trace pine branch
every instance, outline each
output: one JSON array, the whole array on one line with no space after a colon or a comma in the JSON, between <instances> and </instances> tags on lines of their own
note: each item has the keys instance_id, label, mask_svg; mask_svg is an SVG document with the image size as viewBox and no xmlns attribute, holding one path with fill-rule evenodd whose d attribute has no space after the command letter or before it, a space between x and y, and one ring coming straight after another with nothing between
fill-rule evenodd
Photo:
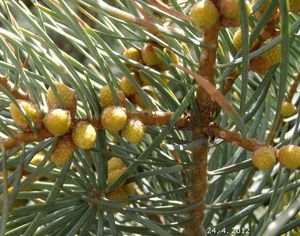
<instances>
[{"instance_id":1,"label":"pine branch","mask_svg":"<svg viewBox=\"0 0 300 236\"><path fill-rule=\"evenodd\" d=\"M38 135L33 134L35 133L29 132L21 133L17 135L13 138L9 138L0 140L0 144L4 146L6 150L12 149L14 147L20 146L24 144L32 142L36 142L44 140L53 136L50 132L43 128L42 128L37 131L39 131ZM172 112L155 112L151 113L143 112L128 112L127 115L128 119L136 118L142 121L144 125L151 126L158 126L167 125L172 118L173 114ZM176 123L175 128L185 128L192 129L192 123L189 115L183 115ZM102 127L101 120L98 118L94 118L91 122L95 129L101 129ZM86 119L74 119L73 126L80 121L90 121Z\"/></svg>"},{"instance_id":2,"label":"pine branch","mask_svg":"<svg viewBox=\"0 0 300 236\"><path fill-rule=\"evenodd\" d=\"M154 126L156 126L167 125L172 118L173 114L173 112L154 112L150 114L151 113L145 112L130 112L126 114L129 119L133 118L137 118L141 120L145 125ZM192 122L189 114L184 114L176 123L176 128L192 128Z\"/></svg>"},{"instance_id":3,"label":"pine branch","mask_svg":"<svg viewBox=\"0 0 300 236\"><path fill-rule=\"evenodd\" d=\"M279 19L279 12L277 12L261 31L260 36L255 42L251 48L251 52L256 50L261 47L262 44L267 40L273 37L274 37L278 36L278 32L276 28L277 23L278 25Z\"/></svg>"},{"instance_id":4,"label":"pine branch","mask_svg":"<svg viewBox=\"0 0 300 236\"><path fill-rule=\"evenodd\" d=\"M278 140L280 147L287 143L299 145L299 135L295 130L299 124L296 114L290 119L280 115L281 101L294 101L300 79L300 72L294 80L287 79L287 67L291 73L299 67L299 61L296 34L300 21L298 15L290 12L285 1L269 1L266 10L261 8L265 1L240 1L240 10L246 7L241 4L251 2L254 10L250 21L253 31L250 37L251 45L242 44L241 53L232 53L229 46L233 44L229 27L218 37L220 27L238 25L222 13L221 0L208 0L218 7L220 22L198 33L192 28L190 11L196 1L140 0L111 1L95 0L64 1L60 0L35 1L29 9L20 1L4 0L0 7L0 17L4 46L0 48L2 59L0 63L4 76L0 76L1 107L2 107L0 127L8 137L0 140L3 150L19 147L24 149L23 155L1 151L2 161L9 161L8 181L13 190L0 204L13 205L24 198L32 201L34 206L13 207L8 219L3 221L3 233L18 235L47 234L104 234L108 228L115 234L130 234L139 233L164 235L181 233L185 235L199 236L206 227L219 231L224 228L251 226L251 234L258 235L281 207L277 207L284 192L283 204L285 208L296 196L298 186L297 173L278 166L264 173L253 168L248 155L259 147L269 145ZM35 168L29 164L29 159L49 144L40 141L54 137L44 128L37 127L37 132L9 132L10 126L14 126L6 109L7 101L16 99L33 100L43 109L46 104L44 91L37 91L39 87L46 88L56 82L63 82L77 93L80 114L88 114L83 118L73 118L71 127L82 121L90 122L98 131L95 147L104 158L99 158L99 152L87 151L76 152L72 162L73 168L66 164L61 172L44 165L48 158ZM150 128L145 141L135 147L122 140L112 147L101 122L98 90L107 85L112 89L114 100L118 98L118 90L123 90L120 76L125 76L143 100L160 108L159 112L127 112L127 119L139 119L147 126L160 126L158 135ZM240 62L247 57L252 58L249 67L255 71L255 65L263 65L259 59L276 44L289 45L290 40L290 47L282 47L281 66L261 70L261 78L247 81L236 81L243 70L243 78L248 71L248 65ZM126 163L129 170L107 187L108 179L112 177L107 161L111 150ZM125 195L120 203L101 194L122 186L122 182L135 183L140 189L140 194ZM162 54L155 50L164 65L146 65L144 45L153 41ZM238 92L241 87L242 103L230 104L225 95L231 92L234 84ZM277 234L284 233L296 226L297 221L283 224ZM134 48L134 60L120 53L125 50ZM251 213L257 207L261 208L261 215L254 221ZM224 91L218 89L222 82L214 77L218 74L225 78ZM242 15L239 26L244 33L248 25ZM167 137L175 142L160 147L161 142ZM21 85L26 84L26 88L15 83L10 74L17 75ZM138 94L126 96L134 106L138 106L138 101L130 98ZM98 209L97 214L90 214L91 210L89 202ZM196 95L194 84L188 96L184 95L195 82L198 86ZM241 119L245 110L250 110L246 120ZM210 150L209 142L215 138L217 142ZM229 201L232 209L220 207ZM248 198L248 192L256 186L252 197ZM5 154L23 156L24 158L11 158ZM197 70L194 62L201 56ZM60 221L53 221L53 216L60 216ZM221 50L216 50L219 44L225 45ZM7 215L7 209L3 206L3 216ZM27 68L30 74L18 69ZM208 151L210 169L208 178ZM109 212L115 208L120 213ZM219 105L223 112L216 112ZM225 64L215 65L217 60ZM133 71L137 77L128 74ZM269 82L275 76L277 81ZM165 77L171 83L165 84ZM21 21L24 28L19 27Z\"/></svg>"},{"instance_id":5,"label":"pine branch","mask_svg":"<svg viewBox=\"0 0 300 236\"><path fill-rule=\"evenodd\" d=\"M291 101L293 97L297 91L297 88L299 84L300 80L300 70L295 76L293 79L292 83L289 90L287 97L287 101Z\"/></svg>"},{"instance_id":6,"label":"pine branch","mask_svg":"<svg viewBox=\"0 0 300 236\"><path fill-rule=\"evenodd\" d=\"M233 85L235 81L238 77L240 74L240 72L236 70L234 71L233 71L229 77L225 78L225 84L223 94L225 95L231 90Z\"/></svg>"},{"instance_id":7,"label":"pine branch","mask_svg":"<svg viewBox=\"0 0 300 236\"><path fill-rule=\"evenodd\" d=\"M164 12L165 12L179 19L181 19L185 21L189 22L191 21L190 17L183 14L179 12L172 9L166 5L166 4L159 0L148 0L149 4L150 3L154 6L155 6Z\"/></svg>"},{"instance_id":8,"label":"pine branch","mask_svg":"<svg viewBox=\"0 0 300 236\"><path fill-rule=\"evenodd\" d=\"M220 127L219 125L214 124L202 130L210 137L213 138L219 138L232 144L243 148L249 151L255 151L259 147L265 145L254 139L245 139L238 133L227 130ZM158 126L167 125L173 117L173 112L155 112L151 113L145 112L128 112L127 115L128 119L132 119L135 118L141 120L145 125L150 126ZM39 130L39 134L35 135L31 132L21 133L17 135L14 139L2 139L0 142L7 150L20 145L24 143L37 142L54 136L45 129L43 128ZM190 114L184 114L176 123L175 128L182 129L182 128L189 129L194 129L194 121L191 119ZM93 126L97 129L102 129L101 119L94 118L91 122ZM75 119L74 124L80 121L89 121L84 119Z\"/></svg>"},{"instance_id":9,"label":"pine branch","mask_svg":"<svg viewBox=\"0 0 300 236\"><path fill-rule=\"evenodd\" d=\"M140 19L131 14L128 13L112 6L102 1L98 1L98 6L108 12L112 15L120 19L131 22L135 24L140 26L149 32L156 34L160 32L159 31L156 25L150 23L145 20Z\"/></svg>"},{"instance_id":10,"label":"pine branch","mask_svg":"<svg viewBox=\"0 0 300 236\"><path fill-rule=\"evenodd\" d=\"M7 90L17 99L30 100L29 95L21 89L20 88L16 88L14 84L5 77L6 76L0 75L0 86L2 86Z\"/></svg>"},{"instance_id":11,"label":"pine branch","mask_svg":"<svg viewBox=\"0 0 300 236\"><path fill-rule=\"evenodd\" d=\"M192 149L192 158L193 166L191 170L191 185L192 189L189 193L187 203L192 204L198 202L202 202L198 207L189 212L189 221L186 225L185 231L186 235L191 235L196 236L200 235L200 227L202 224L204 217L205 204L204 201L208 185L207 180L207 158L209 147L207 141L203 144ZM208 127L208 126L212 119L212 114L215 109L215 104L212 100L210 94L208 94L204 87L198 81L197 102L198 108L200 112L200 127L193 130L193 140L199 139L203 133L203 128ZM201 53L201 58L199 64L199 69L200 75L206 78L211 85L215 86L214 75L215 77L215 67L217 46L211 49L205 48L204 47ZM209 45L218 45L218 35L220 27L219 19L214 25L204 30L203 35L203 43Z\"/></svg>"},{"instance_id":12,"label":"pine branch","mask_svg":"<svg viewBox=\"0 0 300 236\"><path fill-rule=\"evenodd\" d=\"M261 146L263 146L265 145L259 142L255 139L244 139L239 133L233 132L230 131L222 128L217 125L214 124L209 127L210 128L205 128L204 130L207 134L208 135L213 137L214 138L218 138L223 139L223 140L233 144L233 145L241 147L249 151L255 152L254 151Z\"/></svg>"},{"instance_id":13,"label":"pine branch","mask_svg":"<svg viewBox=\"0 0 300 236\"><path fill-rule=\"evenodd\" d=\"M11 149L15 147L20 146L26 143L35 142L41 141L53 136L53 135L46 130L46 129L43 128L38 130L39 131L38 135L35 135L35 134L31 132L21 133L17 135L12 139L13 138L4 139L0 140L0 145L3 145L7 151L8 150Z\"/></svg>"}]
</instances>

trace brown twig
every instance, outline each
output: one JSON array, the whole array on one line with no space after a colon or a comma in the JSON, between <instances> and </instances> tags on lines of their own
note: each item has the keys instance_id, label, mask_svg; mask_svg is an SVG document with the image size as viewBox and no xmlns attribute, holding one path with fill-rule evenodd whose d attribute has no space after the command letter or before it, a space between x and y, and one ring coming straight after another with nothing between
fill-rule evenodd
<instances>
[{"instance_id":1,"label":"brown twig","mask_svg":"<svg viewBox=\"0 0 300 236\"><path fill-rule=\"evenodd\" d=\"M219 138L238 146L245 148L246 150L253 151L258 147L264 145L253 139L245 139L238 133L233 132L223 129L217 125L212 125L207 128L202 129L208 136L213 135L213 137ZM127 115L128 119L136 118L141 120L145 125L152 126L158 126L167 125L173 117L173 112L155 112L151 113L143 112L128 112ZM36 142L44 140L53 136L53 135L43 128L39 130L39 134L35 135L31 132L27 132L18 134L14 139L4 139L0 140L0 143L4 145L7 150L25 143ZM194 122L190 118L190 114L184 114L176 123L176 128L188 128L190 129L194 127ZM101 119L94 118L91 122L96 129L102 129ZM75 125L78 122L86 119L76 119L74 122Z\"/></svg>"},{"instance_id":2,"label":"brown twig","mask_svg":"<svg viewBox=\"0 0 300 236\"><path fill-rule=\"evenodd\" d=\"M254 152L258 147L264 146L265 145L259 142L255 139L244 139L239 133L228 131L230 130L223 129L217 125L212 125L208 128L205 128L204 131L209 135L211 132L213 135L213 137L223 139L223 140L233 144L233 145L237 146L242 147L247 150L250 151Z\"/></svg>"},{"instance_id":3,"label":"brown twig","mask_svg":"<svg viewBox=\"0 0 300 236\"><path fill-rule=\"evenodd\" d=\"M181 13L177 11L172 9L166 5L166 4L159 0L148 0L149 4L150 3L154 6L155 6L161 10L173 16L174 16L179 19L186 21L191 21L191 18L188 16Z\"/></svg>"},{"instance_id":4,"label":"brown twig","mask_svg":"<svg viewBox=\"0 0 300 236\"><path fill-rule=\"evenodd\" d=\"M146 21L147 20L140 19L129 13L112 6L106 3L101 1L101 5L98 5L99 7L108 12L113 16L114 16L125 21L128 21L140 26L149 32L153 33L154 34L158 34L159 32L158 28L157 26Z\"/></svg>"},{"instance_id":5,"label":"brown twig","mask_svg":"<svg viewBox=\"0 0 300 236\"><path fill-rule=\"evenodd\" d=\"M276 26L278 24L279 20L279 15L280 17L279 11L276 11L269 22L265 25L261 31L259 36L250 46L250 52L253 52L259 49L268 39L273 38L278 36L279 32ZM271 62L268 62L265 58L261 56L258 56L250 60L249 69L259 74L264 75L268 71L271 66Z\"/></svg>"},{"instance_id":6,"label":"brown twig","mask_svg":"<svg viewBox=\"0 0 300 236\"><path fill-rule=\"evenodd\" d=\"M113 16L114 16L125 21L128 21L140 26L144 29L151 33L156 34L160 33L159 32L159 28L154 24L153 23L143 19L140 19L129 13L121 10L108 4L104 2L101 2L101 6L100 4L99 7L108 12ZM176 16L176 17L185 21L190 21L190 17L187 16L177 11L173 10L163 3L158 1L150 1L152 0L148 1L153 5L172 15Z\"/></svg>"},{"instance_id":7,"label":"brown twig","mask_svg":"<svg viewBox=\"0 0 300 236\"><path fill-rule=\"evenodd\" d=\"M261 46L266 40L271 38L277 35L276 23L277 25L278 23L280 14L278 13L280 12L276 12L272 19L268 22L262 30L260 34L260 37L254 43L250 50L251 52L256 50L260 48Z\"/></svg>"},{"instance_id":8,"label":"brown twig","mask_svg":"<svg viewBox=\"0 0 300 236\"><path fill-rule=\"evenodd\" d=\"M28 69L29 65L30 55L27 55L23 63L22 62L22 67L26 69Z\"/></svg>"},{"instance_id":9,"label":"brown twig","mask_svg":"<svg viewBox=\"0 0 300 236\"><path fill-rule=\"evenodd\" d=\"M13 138L9 138L0 140L0 144L4 145L7 150L20 145L32 142L36 142L44 140L53 136L53 135L43 128L42 128L37 131L39 131L38 135L35 135L31 132L27 132L21 133L17 135ZM151 113L143 112L128 112L127 115L128 119L136 118L142 121L145 125L150 126L156 126L167 125L173 117L173 112L155 112ZM190 119L189 115L183 115L176 123L175 128L192 128L192 123ZM101 129L102 127L101 120L98 118L94 118L91 122L93 126L97 129ZM85 119L76 119L73 123L74 125L80 121L87 120Z\"/></svg>"},{"instance_id":10,"label":"brown twig","mask_svg":"<svg viewBox=\"0 0 300 236\"><path fill-rule=\"evenodd\" d=\"M286 100L289 101L291 101L295 93L296 93L299 82L300 81L294 80L291 85L288 93L287 98Z\"/></svg>"},{"instance_id":11,"label":"brown twig","mask_svg":"<svg viewBox=\"0 0 300 236\"><path fill-rule=\"evenodd\" d=\"M154 126L165 125L169 123L173 116L173 112L154 112L150 114L151 113L143 112L131 112L126 114L129 119L132 118L137 118L141 120L145 125ZM190 117L188 114L184 114L176 123L175 127L178 128L189 128L193 127L191 122Z\"/></svg>"},{"instance_id":12,"label":"brown twig","mask_svg":"<svg viewBox=\"0 0 300 236\"><path fill-rule=\"evenodd\" d=\"M277 22L278 24L279 17L279 13L277 12L273 17L266 25L262 30L257 40L252 44L250 48L250 52L252 52L260 48L265 41L270 38L275 37L278 33L276 27ZM229 77L225 79L225 83L224 94L227 94L231 89L235 81L240 74L240 72L236 71L234 71ZM250 64L251 69L260 73L264 75L265 71L259 71L258 68L260 68L260 64L265 64L259 60L263 60L259 57L254 59L253 59Z\"/></svg>"},{"instance_id":13,"label":"brown twig","mask_svg":"<svg viewBox=\"0 0 300 236\"><path fill-rule=\"evenodd\" d=\"M21 89L19 88L16 89L13 83L6 78L5 76L1 75L0 76L0 86L2 85L5 89L9 91L16 99L19 99L30 100L29 95Z\"/></svg>"},{"instance_id":14,"label":"brown twig","mask_svg":"<svg viewBox=\"0 0 300 236\"><path fill-rule=\"evenodd\" d=\"M229 77L225 78L225 84L223 94L225 95L231 90L233 85L235 81L238 77L240 74L240 72L236 70L234 70Z\"/></svg>"},{"instance_id":15,"label":"brown twig","mask_svg":"<svg viewBox=\"0 0 300 236\"><path fill-rule=\"evenodd\" d=\"M191 204L201 202L199 206L189 212L189 221L186 225L185 230L185 235L194 236L200 236L200 230L204 217L205 204L204 202L207 189L207 170L208 142L205 143L196 147L192 151L192 158L193 166L190 171L191 177L191 190L188 195L188 204ZM212 115L215 110L215 104L212 100L211 97L203 87L199 85L197 93L197 103L200 113L200 125L193 130L193 140L196 140L203 135L203 129L208 126L212 119ZM214 82L216 55L217 47L212 48L203 48L201 52L201 58L199 64L199 73L201 76L206 78L211 85L215 86L215 80ZM220 23L218 20L215 24L203 31L203 43L209 45L218 45L218 35L220 27Z\"/></svg>"},{"instance_id":16,"label":"brown twig","mask_svg":"<svg viewBox=\"0 0 300 236\"><path fill-rule=\"evenodd\" d=\"M2 144L5 148L7 150L17 146L20 146L25 143L36 142L44 140L52 136L52 134L47 131L47 130L43 128L39 130L39 134L37 135L35 135L31 132L29 132L21 133L17 135L12 139L11 138L5 139L0 140L0 144Z\"/></svg>"},{"instance_id":17,"label":"brown twig","mask_svg":"<svg viewBox=\"0 0 300 236\"><path fill-rule=\"evenodd\" d=\"M278 36L278 31L276 27L279 21L279 17L280 15L278 11L276 11L276 12L272 18L264 27L260 33L259 37L258 38L253 44L250 49L250 52L256 51L258 49L269 39ZM265 61L267 60L261 56L257 56L259 57L256 57L251 60L249 65L251 70L263 75L264 74L268 71L271 66L269 62Z\"/></svg>"},{"instance_id":18,"label":"brown twig","mask_svg":"<svg viewBox=\"0 0 300 236\"><path fill-rule=\"evenodd\" d=\"M153 16L143 9L143 8L139 2L138 4L135 0L131 0L132 3L135 7L141 14L144 18L145 20L152 24L154 24Z\"/></svg>"},{"instance_id":19,"label":"brown twig","mask_svg":"<svg viewBox=\"0 0 300 236\"><path fill-rule=\"evenodd\" d=\"M291 101L294 95L297 91L297 88L299 84L300 80L300 72L297 73L299 74L296 74L290 87L287 97L287 101Z\"/></svg>"}]
</instances>

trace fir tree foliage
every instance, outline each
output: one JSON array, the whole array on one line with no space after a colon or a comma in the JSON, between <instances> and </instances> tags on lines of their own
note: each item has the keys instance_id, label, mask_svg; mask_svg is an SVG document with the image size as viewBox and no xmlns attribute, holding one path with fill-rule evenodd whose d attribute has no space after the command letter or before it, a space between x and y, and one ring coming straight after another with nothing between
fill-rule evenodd
<instances>
[{"instance_id":1,"label":"fir tree foliage","mask_svg":"<svg viewBox=\"0 0 300 236\"><path fill-rule=\"evenodd\" d=\"M300 10L295 1L279 0L235 1L240 12L238 21L227 20L221 13L222 0L206 0L215 11L213 22L201 30L201 22L193 25L191 10L198 1L122 0L0 0L0 171L1 235L206 235L240 235L300 235L300 206L299 153L295 156L292 169L278 161L278 149L292 145L299 151L300 138L299 126L300 36ZM43 126L42 117L54 109L67 110L72 123L70 128L55 136ZM250 158L259 147L272 147L272 160L265 169L257 169ZM110 110L112 105L120 111L106 118L106 123L121 119L123 125L113 132L104 129L101 121L104 99ZM122 129L126 122L136 119L139 125L139 137L134 137L134 130L126 130L127 138L123 137ZM39 113L39 119L33 120L19 100L31 102ZM86 148L77 147L72 140L72 131L82 122L88 127L76 134L76 140ZM14 107L26 125L26 130L17 125L10 106ZM292 103L293 113L283 117L281 110L284 102ZM239 47L234 46L233 37L239 29ZM257 166L265 166L256 155ZM49 90L54 103L49 104ZM65 93L58 87L63 85ZM211 44L214 35L216 42Z\"/></svg>"}]
</instances>

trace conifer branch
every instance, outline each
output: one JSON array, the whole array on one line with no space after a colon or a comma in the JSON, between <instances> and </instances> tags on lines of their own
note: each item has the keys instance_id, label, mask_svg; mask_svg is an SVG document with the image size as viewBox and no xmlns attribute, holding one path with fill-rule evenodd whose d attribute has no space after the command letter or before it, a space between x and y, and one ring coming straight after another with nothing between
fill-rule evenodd
<instances>
[{"instance_id":1,"label":"conifer branch","mask_svg":"<svg viewBox=\"0 0 300 236\"><path fill-rule=\"evenodd\" d=\"M231 90L234 83L237 78L239 77L240 73L240 72L236 70L234 71L233 71L229 77L225 78L225 84L223 94L225 95Z\"/></svg>"},{"instance_id":2,"label":"conifer branch","mask_svg":"<svg viewBox=\"0 0 300 236\"><path fill-rule=\"evenodd\" d=\"M291 101L296 92L297 92L297 88L299 84L300 80L300 70L295 76L293 79L292 83L289 89L289 91L287 97L287 101Z\"/></svg>"},{"instance_id":3,"label":"conifer branch","mask_svg":"<svg viewBox=\"0 0 300 236\"><path fill-rule=\"evenodd\" d=\"M190 172L191 176L191 191L189 191L187 200L188 204L193 204L197 202L202 202L199 206L189 212L189 221L186 225L185 230L186 235L196 236L200 235L200 230L205 214L204 212L205 208L205 198L208 184L207 181L207 158L209 149L207 140L205 143L196 147L192 151L192 157L193 167ZM201 85L200 80L197 80L198 84L198 88L196 100L198 108L200 112L200 126L193 130L193 140L196 140L203 135L203 128L208 127L212 120L212 115L215 109L215 102L211 99L215 97L208 93L208 91ZM215 68L217 47L212 48L203 48L199 64L199 74L206 79L209 84L210 82L210 87L215 87ZM203 31L203 43L209 45L218 45L218 35L220 27L220 22L218 19L217 22ZM226 107L231 111L231 106L227 104L225 99L225 107L221 105L223 109ZM219 93L218 96L220 98Z\"/></svg>"},{"instance_id":4,"label":"conifer branch","mask_svg":"<svg viewBox=\"0 0 300 236\"><path fill-rule=\"evenodd\" d=\"M179 19L181 19L185 21L191 21L190 17L179 12L172 9L166 5L166 4L159 0L148 0L148 2L152 4L152 5L169 14Z\"/></svg>"},{"instance_id":5,"label":"conifer branch","mask_svg":"<svg viewBox=\"0 0 300 236\"><path fill-rule=\"evenodd\" d=\"M44 140L53 136L51 133L46 130L46 129L43 128L38 130L39 131L38 135L36 135L32 132L28 132L20 133L13 138L2 139L2 141L0 138L0 144L4 146L6 150L8 150L21 145L32 142L36 142Z\"/></svg>"},{"instance_id":6,"label":"conifer branch","mask_svg":"<svg viewBox=\"0 0 300 236\"><path fill-rule=\"evenodd\" d=\"M211 125L210 124L209 128L205 128L204 130L207 134L208 135L213 137L214 138L218 138L223 139L223 140L233 144L233 145L241 147L249 151L253 152L259 147L263 146L265 145L259 142L255 139L245 139L238 133L229 131L229 130L224 129L219 126L215 124Z\"/></svg>"},{"instance_id":7,"label":"conifer branch","mask_svg":"<svg viewBox=\"0 0 300 236\"><path fill-rule=\"evenodd\" d=\"M230 131L222 128L218 124L214 124L202 129L209 137L214 138L219 138L232 144L243 148L249 151L255 151L259 147L265 145L254 139L244 139L239 133ZM155 112L151 113L145 112L128 112L127 115L128 119L133 119L133 118L141 120L145 125L150 126L162 126L168 124L172 118L173 114L172 112ZM8 150L14 147L19 146L24 143L36 142L44 140L53 136L50 132L43 128L41 128L38 135L35 135L31 132L20 133L13 139L9 138L0 140L0 143ZM184 114L176 123L176 128L194 129L194 120L192 119L190 114ZM97 129L101 129L102 127L101 120L98 118L94 118L91 122L93 126ZM75 119L74 124L80 121L89 121L85 119Z\"/></svg>"},{"instance_id":8,"label":"conifer branch","mask_svg":"<svg viewBox=\"0 0 300 236\"><path fill-rule=\"evenodd\" d=\"M9 138L0 140L0 144L4 145L7 151L8 150L26 143L41 141L54 136L44 128L42 128L38 130L39 132L37 136L32 132L28 132L20 133L13 138ZM136 118L142 121L144 125L151 126L158 126L167 125L173 117L173 112L155 112L151 113L143 112L128 112L127 115L128 119ZM189 115L185 114L177 121L175 127L178 128L192 128L192 123ZM91 122L95 129L102 129L101 119L95 117ZM86 119L75 119L73 123L74 125L80 121L89 121Z\"/></svg>"},{"instance_id":9,"label":"conifer branch","mask_svg":"<svg viewBox=\"0 0 300 236\"><path fill-rule=\"evenodd\" d=\"M30 100L29 95L21 89L20 88L16 88L14 84L5 77L6 76L0 75L0 86L2 86L7 90L17 99Z\"/></svg>"},{"instance_id":10,"label":"conifer branch","mask_svg":"<svg viewBox=\"0 0 300 236\"><path fill-rule=\"evenodd\" d=\"M128 21L140 26L144 29L150 32L155 34L159 33L159 31L156 25L152 24L146 20L140 19L129 13L112 6L104 2L105 1L98 0L98 6L102 9L110 13L111 15L116 17L125 21Z\"/></svg>"}]
</instances>

